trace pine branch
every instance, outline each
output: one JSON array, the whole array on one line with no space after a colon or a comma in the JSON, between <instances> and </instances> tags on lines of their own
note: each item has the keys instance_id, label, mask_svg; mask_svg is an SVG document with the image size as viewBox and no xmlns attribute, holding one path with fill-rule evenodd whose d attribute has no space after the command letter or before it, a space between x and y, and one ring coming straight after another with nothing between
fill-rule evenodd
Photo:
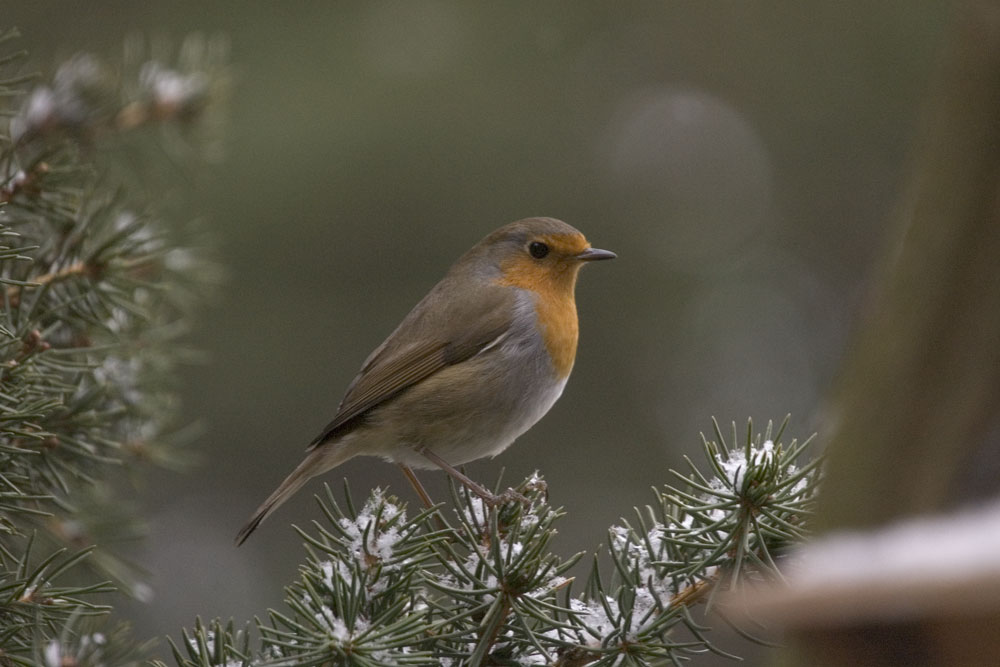
<instances>
[{"instance_id":1,"label":"pine branch","mask_svg":"<svg viewBox=\"0 0 1000 667\"><path fill-rule=\"evenodd\" d=\"M680 662L705 650L728 655L712 643L692 613L699 604L725 611L716 594L780 577L776 564L788 547L802 540L819 479L816 461L800 468L795 461L809 443L780 444L783 427L754 436L750 424L744 443L728 445L716 424L716 441L703 440L708 472L693 466L685 484L656 493L657 505L635 513L634 523L612 527L607 552L613 567L609 577L594 563L583 595L573 595L571 571L583 554L564 559L551 552L549 543L564 512L548 505L546 484L536 473L516 487L531 503L509 503L492 509L465 489L452 488L452 510L439 506L408 519L406 507L377 488L358 510L347 489L341 505L328 488L320 504L325 520L301 532L309 555L298 582L288 589L287 612L271 611L267 622L256 622L261 644L251 652L245 634L199 623L173 651L177 665L469 665L649 665Z\"/></svg>"},{"instance_id":2,"label":"pine branch","mask_svg":"<svg viewBox=\"0 0 1000 667\"><path fill-rule=\"evenodd\" d=\"M39 77L18 73L22 55L0 56L0 104L17 105L0 112L10 119L10 132L0 133L0 280L4 285L0 318L0 664L59 665L135 664L146 649L123 629L105 630L108 607L93 600L120 591L142 598L148 589L131 568L114 556L113 543L135 537L142 529L133 511L111 492L111 481L125 469L152 463L176 464L181 455L175 439L173 373L184 349L176 344L211 273L211 263L188 249L191 233L168 224L146 199L136 180L123 180L114 166L114 147L130 135L139 149L166 145L167 136L151 132L141 138L134 130L182 124L193 133L214 110L224 80L220 50L201 39L183 45L174 67L149 56L117 77L92 56L78 55L59 68L52 81L26 88ZM0 36L3 45L17 33L9 31ZM204 55L201 68L193 56Z\"/></svg>"}]
</instances>

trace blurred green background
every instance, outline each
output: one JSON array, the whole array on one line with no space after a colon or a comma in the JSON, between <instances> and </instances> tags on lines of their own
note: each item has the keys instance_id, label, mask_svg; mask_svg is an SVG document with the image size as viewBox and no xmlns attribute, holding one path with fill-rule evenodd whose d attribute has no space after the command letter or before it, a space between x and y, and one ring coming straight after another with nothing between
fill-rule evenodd
<instances>
[{"instance_id":1,"label":"blurred green background","mask_svg":"<svg viewBox=\"0 0 1000 667\"><path fill-rule=\"evenodd\" d=\"M300 459L305 444L328 421L360 363L465 249L503 223L535 214L560 217L621 258L584 270L578 293L582 337L574 375L561 401L545 419L499 458L469 465L472 476L490 483L502 467L513 481L539 468L549 481L552 501L569 509L557 546L567 555L603 542L606 526L653 498L649 487L668 482L667 467L683 467L682 454L698 456L700 431L711 429L710 419L765 422L793 412L792 435L812 433L887 235L886 224L906 167L910 140L949 14L943 3L915 0L822 2L311 2L32 2L3 3L2 22L20 27L35 64L44 71L81 49L115 60L128 33L179 38L192 31L222 32L230 37L236 77L225 163L206 178L190 183L191 216L206 216L231 277L193 337L211 363L186 371L183 411L206 427L196 446L204 464L192 474L156 473L141 493L153 530L134 557L151 571L154 600L125 610L143 635L173 632L199 615L249 618L279 604L303 554L289 522L305 525L321 516L311 497L318 481L284 507L240 550L232 546L233 535L256 505ZM399 471L380 460L352 460L326 478L337 486L346 475L357 496L380 484L414 500ZM443 474L423 474L432 496L445 496Z\"/></svg>"}]
</instances>

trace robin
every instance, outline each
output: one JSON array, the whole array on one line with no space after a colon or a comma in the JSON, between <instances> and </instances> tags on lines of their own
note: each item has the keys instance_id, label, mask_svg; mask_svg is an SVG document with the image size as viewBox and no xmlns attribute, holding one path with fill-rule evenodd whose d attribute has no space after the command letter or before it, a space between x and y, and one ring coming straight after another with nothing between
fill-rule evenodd
<instances>
[{"instance_id":1,"label":"robin","mask_svg":"<svg viewBox=\"0 0 1000 667\"><path fill-rule=\"evenodd\" d=\"M378 456L398 464L421 492L410 468L440 467L492 504L503 501L452 467L487 456L496 456L545 415L562 393L574 363L578 338L578 323L574 292L579 269L586 262L616 258L615 253L591 247L582 233L566 223L552 218L528 218L499 228L467 251L403 320L393 333L370 355L347 390L335 417L309 445L306 457L257 510L235 539L241 545L263 520L309 480L358 455Z\"/></svg>"}]
</instances>

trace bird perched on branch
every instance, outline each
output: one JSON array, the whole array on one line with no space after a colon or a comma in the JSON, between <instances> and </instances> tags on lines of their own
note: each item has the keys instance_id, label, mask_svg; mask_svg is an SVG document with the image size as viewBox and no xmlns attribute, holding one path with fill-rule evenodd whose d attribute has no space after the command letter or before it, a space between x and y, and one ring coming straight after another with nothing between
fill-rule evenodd
<instances>
[{"instance_id":1,"label":"bird perched on branch","mask_svg":"<svg viewBox=\"0 0 1000 667\"><path fill-rule=\"evenodd\" d=\"M258 509L236 537L240 545L264 519L310 479L358 455L377 456L399 464L421 493L422 489L410 469L440 467L492 504L511 497L494 495L452 467L487 456L496 456L545 415L561 394L574 364L579 333L574 291L579 270L584 263L617 257L613 252L592 248L583 235L570 225L552 218L529 218L500 227L466 252L404 319L394 332L370 355L347 390L335 417L309 445L306 457Z\"/></svg>"}]
</instances>

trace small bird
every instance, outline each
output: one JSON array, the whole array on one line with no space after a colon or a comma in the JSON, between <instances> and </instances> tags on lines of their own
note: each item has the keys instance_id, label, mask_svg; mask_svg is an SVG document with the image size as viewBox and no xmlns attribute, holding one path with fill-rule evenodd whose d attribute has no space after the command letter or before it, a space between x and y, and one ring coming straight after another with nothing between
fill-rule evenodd
<instances>
[{"instance_id":1,"label":"small bird","mask_svg":"<svg viewBox=\"0 0 1000 667\"><path fill-rule=\"evenodd\" d=\"M235 539L241 545L263 520L309 480L358 455L378 456L398 464L421 492L410 468L441 468L487 500L497 498L452 467L487 456L496 456L545 415L562 393L575 361L578 338L578 321L574 292L579 269L586 262L616 258L614 252L593 248L576 228L554 218L529 218L506 225L485 237L457 260L442 280L418 303L389 337L369 356L348 389L335 417L309 445L306 457L257 510Z\"/></svg>"}]
</instances>

